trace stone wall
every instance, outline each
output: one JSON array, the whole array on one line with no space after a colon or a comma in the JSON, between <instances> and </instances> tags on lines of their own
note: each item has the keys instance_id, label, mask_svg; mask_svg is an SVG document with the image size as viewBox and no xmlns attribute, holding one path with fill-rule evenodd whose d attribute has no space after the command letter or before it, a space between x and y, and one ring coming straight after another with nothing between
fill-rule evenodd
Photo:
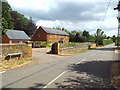
<instances>
[{"instance_id":1,"label":"stone wall","mask_svg":"<svg viewBox=\"0 0 120 90\"><path fill-rule=\"evenodd\" d=\"M96 48L96 43L92 43L86 44L88 43L82 43L84 44L80 44L77 46L70 47L60 48L59 52L60 54L64 53L68 53L80 51L86 50L92 48Z\"/></svg>"},{"instance_id":2,"label":"stone wall","mask_svg":"<svg viewBox=\"0 0 120 90\"><path fill-rule=\"evenodd\" d=\"M52 49L51 50L53 54L62 54L76 52L81 51L93 48L96 48L96 43L83 43L79 44L76 46L69 47L65 47L63 48L59 47L59 43L57 42L52 45Z\"/></svg>"},{"instance_id":3,"label":"stone wall","mask_svg":"<svg viewBox=\"0 0 120 90\"><path fill-rule=\"evenodd\" d=\"M91 43L90 47L88 48L96 48L97 44L96 46L96 43Z\"/></svg>"},{"instance_id":4,"label":"stone wall","mask_svg":"<svg viewBox=\"0 0 120 90\"><path fill-rule=\"evenodd\" d=\"M120 53L120 48L115 48L115 53Z\"/></svg>"},{"instance_id":5,"label":"stone wall","mask_svg":"<svg viewBox=\"0 0 120 90\"><path fill-rule=\"evenodd\" d=\"M2 60L6 59L4 58L8 56L7 54L10 53L23 52L22 57L32 57L32 44L27 44L29 43L25 44L16 44L18 45L10 44L4 44L0 45L1 48L2 46L1 50L0 55L2 55Z\"/></svg>"},{"instance_id":6,"label":"stone wall","mask_svg":"<svg viewBox=\"0 0 120 90\"><path fill-rule=\"evenodd\" d=\"M74 52L81 51L89 49L89 45L87 44L81 44L78 46L70 47L60 48L59 53L60 54L65 53L69 53Z\"/></svg>"}]
</instances>

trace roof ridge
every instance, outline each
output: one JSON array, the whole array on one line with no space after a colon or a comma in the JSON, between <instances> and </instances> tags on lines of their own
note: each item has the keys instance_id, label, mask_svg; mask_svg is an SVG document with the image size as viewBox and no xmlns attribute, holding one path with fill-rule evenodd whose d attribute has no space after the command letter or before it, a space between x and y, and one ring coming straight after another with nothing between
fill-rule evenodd
<instances>
[{"instance_id":1,"label":"roof ridge","mask_svg":"<svg viewBox=\"0 0 120 90\"><path fill-rule=\"evenodd\" d=\"M18 30L6 29L7 31L11 31L9 30L14 31L18 31L25 32L22 30Z\"/></svg>"},{"instance_id":2,"label":"roof ridge","mask_svg":"<svg viewBox=\"0 0 120 90\"><path fill-rule=\"evenodd\" d=\"M69 34L64 31L55 29L49 27L39 26L42 28L48 33L53 34L65 35L69 36Z\"/></svg>"}]
</instances>

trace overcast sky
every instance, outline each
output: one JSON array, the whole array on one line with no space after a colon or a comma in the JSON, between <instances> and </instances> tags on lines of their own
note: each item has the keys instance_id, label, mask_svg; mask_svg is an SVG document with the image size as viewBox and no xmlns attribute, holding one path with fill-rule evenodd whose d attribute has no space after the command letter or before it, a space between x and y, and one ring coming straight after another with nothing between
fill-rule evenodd
<instances>
[{"instance_id":1,"label":"overcast sky","mask_svg":"<svg viewBox=\"0 0 120 90\"><path fill-rule=\"evenodd\" d=\"M37 26L42 26L51 27L63 27L68 29L69 30L79 30L84 31L82 30L87 30L92 34L94 34L97 28L103 29L105 33L108 37L109 36L117 35L117 25L118 27L117 18L117 11L116 11L112 8L115 8L117 5L117 0L111 0L110 6L109 7L105 18L103 24L102 21L104 16L109 2L109 0L105 1L89 0L81 0L83 1L77 0L39 0L7 0L10 5L11 5L12 9L17 11L22 14L23 14L27 17L32 17L35 21Z\"/></svg>"}]
</instances>

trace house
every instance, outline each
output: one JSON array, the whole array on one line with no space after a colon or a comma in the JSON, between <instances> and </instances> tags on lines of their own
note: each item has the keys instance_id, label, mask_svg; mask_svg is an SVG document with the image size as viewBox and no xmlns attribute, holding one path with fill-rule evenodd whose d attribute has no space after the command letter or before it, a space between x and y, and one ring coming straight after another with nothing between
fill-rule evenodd
<instances>
[{"instance_id":1,"label":"house","mask_svg":"<svg viewBox=\"0 0 120 90\"><path fill-rule=\"evenodd\" d=\"M33 35L32 39L30 40L33 41L45 41L49 44L51 44L57 42L64 43L65 42L69 42L69 35L65 32L61 30L58 30L54 29L41 26L40 26Z\"/></svg>"},{"instance_id":2,"label":"house","mask_svg":"<svg viewBox=\"0 0 120 90\"><path fill-rule=\"evenodd\" d=\"M7 32L6 33L2 35L2 43L20 43L21 44L25 42L30 40L30 39L24 31L17 30L13 30L7 29Z\"/></svg>"}]
</instances>

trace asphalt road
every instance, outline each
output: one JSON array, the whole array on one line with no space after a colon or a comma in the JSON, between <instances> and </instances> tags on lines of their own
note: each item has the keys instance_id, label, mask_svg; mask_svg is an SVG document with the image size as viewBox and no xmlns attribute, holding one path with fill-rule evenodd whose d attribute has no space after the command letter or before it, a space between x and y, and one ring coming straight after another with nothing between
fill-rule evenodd
<instances>
[{"instance_id":1,"label":"asphalt road","mask_svg":"<svg viewBox=\"0 0 120 90\"><path fill-rule=\"evenodd\" d=\"M111 64L117 60L118 60L117 55L118 54L115 54L113 49L111 49L115 46L112 44L104 47L93 50L83 53L72 56L64 59L52 61L47 63L41 64L32 65L19 68L7 71L3 73L2 74L2 87L5 88L28 88L32 89L37 88L73 88L71 87L88 88L107 88L112 87L114 86L110 84L109 80L111 76Z\"/></svg>"}]
</instances>

